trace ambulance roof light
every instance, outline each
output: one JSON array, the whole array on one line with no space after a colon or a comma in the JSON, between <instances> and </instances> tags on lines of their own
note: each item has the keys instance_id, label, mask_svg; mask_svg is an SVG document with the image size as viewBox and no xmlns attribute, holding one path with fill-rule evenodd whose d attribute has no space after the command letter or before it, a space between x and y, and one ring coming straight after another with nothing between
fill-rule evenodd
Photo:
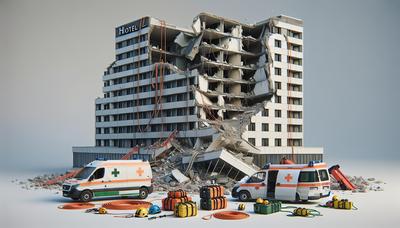
<instances>
[{"instance_id":1,"label":"ambulance roof light","mask_svg":"<svg viewBox=\"0 0 400 228\"><path fill-rule=\"evenodd\" d=\"M310 161L308 164L309 167L313 167L316 162L317 161Z\"/></svg>"},{"instance_id":2,"label":"ambulance roof light","mask_svg":"<svg viewBox=\"0 0 400 228\"><path fill-rule=\"evenodd\" d=\"M107 161L107 159L106 158L98 157L97 156L96 160L101 161Z\"/></svg>"}]
</instances>

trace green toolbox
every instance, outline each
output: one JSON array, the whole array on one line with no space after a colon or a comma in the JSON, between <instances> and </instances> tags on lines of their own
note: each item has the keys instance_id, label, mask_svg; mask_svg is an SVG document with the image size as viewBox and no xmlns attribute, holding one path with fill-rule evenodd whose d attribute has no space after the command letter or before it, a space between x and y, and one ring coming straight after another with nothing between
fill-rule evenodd
<instances>
[{"instance_id":1,"label":"green toolbox","mask_svg":"<svg viewBox=\"0 0 400 228\"><path fill-rule=\"evenodd\" d=\"M259 203L255 203L254 206L254 212L258 214L270 214L278 212L281 210L282 205L280 201L276 201L274 202L270 202L267 204Z\"/></svg>"}]
</instances>

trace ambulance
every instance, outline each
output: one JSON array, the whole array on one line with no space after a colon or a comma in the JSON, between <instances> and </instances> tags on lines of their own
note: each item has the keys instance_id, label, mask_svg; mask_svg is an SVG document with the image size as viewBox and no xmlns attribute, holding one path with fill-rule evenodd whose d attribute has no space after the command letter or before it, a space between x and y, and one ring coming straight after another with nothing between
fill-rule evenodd
<instances>
[{"instance_id":1,"label":"ambulance","mask_svg":"<svg viewBox=\"0 0 400 228\"><path fill-rule=\"evenodd\" d=\"M85 202L91 201L93 199L91 198L121 196L135 196L144 199L153 191L152 182L152 171L149 162L140 160L108 160L104 161L100 160L95 160L87 165L72 179L67 180L63 183L62 188L64 197L67 197Z\"/></svg>"},{"instance_id":2,"label":"ambulance","mask_svg":"<svg viewBox=\"0 0 400 228\"><path fill-rule=\"evenodd\" d=\"M250 177L245 178L234 186L232 193L232 197L237 198L241 201L247 201L258 198L267 199L287 201L301 201L316 200L330 195L330 177L325 163L312 161L308 164L268 164L261 170Z\"/></svg>"}]
</instances>

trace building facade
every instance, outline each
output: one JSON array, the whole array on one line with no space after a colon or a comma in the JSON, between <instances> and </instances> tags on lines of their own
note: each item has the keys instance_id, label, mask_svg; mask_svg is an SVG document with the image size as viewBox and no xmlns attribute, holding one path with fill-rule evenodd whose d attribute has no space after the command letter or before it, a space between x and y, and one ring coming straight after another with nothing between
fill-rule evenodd
<instances>
[{"instance_id":1,"label":"building facade","mask_svg":"<svg viewBox=\"0 0 400 228\"><path fill-rule=\"evenodd\" d=\"M102 77L103 83L103 97L95 100L96 130L95 147L74 147L74 166L80 166L99 157L116 159L133 147L138 146L145 148L158 143L177 129L177 140L192 147L209 145L219 133L207 121L222 121L236 118L261 97L274 94L263 110L254 116L242 137L261 151L253 157L257 165L262 165L268 162L276 163L283 156L294 158L298 162L307 162L311 160L322 160L323 149L318 147L304 147L303 68L303 22L298 19L281 15L252 25L205 13L201 13L193 19L192 29L180 28L151 17L145 17L133 22L115 28L115 60L107 69ZM142 153L143 158L148 158L152 155Z\"/></svg>"}]
</instances>

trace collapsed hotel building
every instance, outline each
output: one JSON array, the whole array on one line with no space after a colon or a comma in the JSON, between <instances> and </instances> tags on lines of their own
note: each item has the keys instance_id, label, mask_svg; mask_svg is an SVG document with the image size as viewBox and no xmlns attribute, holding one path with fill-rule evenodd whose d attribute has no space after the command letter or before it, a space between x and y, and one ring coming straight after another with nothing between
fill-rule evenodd
<instances>
[{"instance_id":1,"label":"collapsed hotel building","mask_svg":"<svg viewBox=\"0 0 400 228\"><path fill-rule=\"evenodd\" d=\"M103 74L103 89L104 97L95 99L96 133L94 147L73 147L73 155L74 167L82 166L97 158L118 159L134 147L138 148L137 153L132 154L132 158L154 160L169 150L180 150L182 154L182 163L189 168L195 164L206 167L208 171L237 170L235 177L252 174L257 168L267 163L277 163L283 157L288 157L302 164L311 160L322 160L323 149L318 147L304 147L303 118L303 21L283 15L270 18L255 24L247 24L202 12L194 18L191 29L180 28L151 17L146 17L116 28L116 59Z\"/></svg>"}]
</instances>

